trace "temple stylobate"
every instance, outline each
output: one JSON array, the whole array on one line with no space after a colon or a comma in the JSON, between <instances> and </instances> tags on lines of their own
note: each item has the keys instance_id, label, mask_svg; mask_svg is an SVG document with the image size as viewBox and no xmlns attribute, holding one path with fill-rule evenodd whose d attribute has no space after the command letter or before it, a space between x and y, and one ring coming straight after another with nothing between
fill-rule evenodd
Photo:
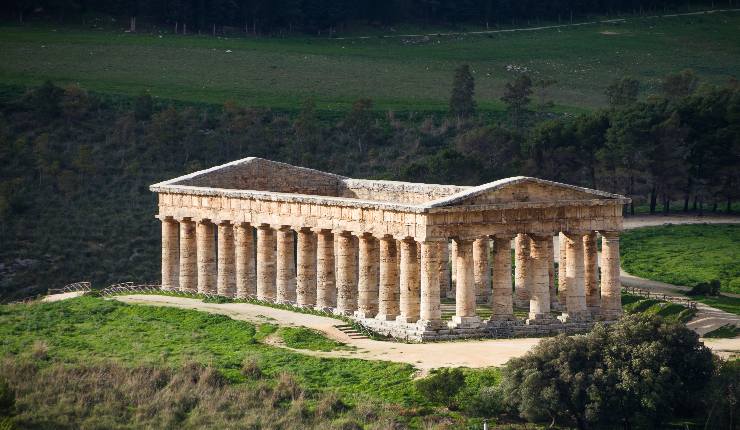
<instances>
[{"instance_id":1,"label":"temple stylobate","mask_svg":"<svg viewBox=\"0 0 740 430\"><path fill-rule=\"evenodd\" d=\"M501 337L587 330L594 322L615 320L621 313L619 270L619 233L622 229L622 206L630 200L620 195L528 177L512 177L473 187L356 179L258 158L247 158L152 185L149 189L159 194L159 218L162 223L162 289L196 292L290 304L348 315L375 331L412 341L469 337ZM559 236L558 267L556 271L554 236ZM601 237L601 256L596 244Z\"/></svg>"}]
</instances>

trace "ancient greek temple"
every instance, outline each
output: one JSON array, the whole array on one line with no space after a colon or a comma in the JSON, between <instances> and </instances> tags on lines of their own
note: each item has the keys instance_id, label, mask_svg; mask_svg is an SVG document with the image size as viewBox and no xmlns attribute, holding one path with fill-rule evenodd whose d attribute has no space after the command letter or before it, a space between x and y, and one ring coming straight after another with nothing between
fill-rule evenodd
<instances>
[{"instance_id":1,"label":"ancient greek temple","mask_svg":"<svg viewBox=\"0 0 740 430\"><path fill-rule=\"evenodd\" d=\"M246 158L153 185L149 188L158 194L162 236L162 289L221 295L309 307L349 316L378 333L415 341L476 337L501 337L587 330L595 321L614 321L621 313L619 234L622 228L622 206L630 201L623 196L529 177L513 177L473 187L356 179L258 158ZM600 236L601 254L596 245Z\"/></svg>"}]
</instances>

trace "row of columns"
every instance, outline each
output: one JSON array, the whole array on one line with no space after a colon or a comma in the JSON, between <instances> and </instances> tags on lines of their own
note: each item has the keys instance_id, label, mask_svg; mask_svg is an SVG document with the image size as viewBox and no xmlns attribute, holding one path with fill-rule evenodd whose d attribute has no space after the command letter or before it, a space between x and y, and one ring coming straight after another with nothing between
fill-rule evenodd
<instances>
[{"instance_id":1,"label":"row of columns","mask_svg":"<svg viewBox=\"0 0 740 430\"><path fill-rule=\"evenodd\" d=\"M222 222L216 225L207 220L196 222L189 219L178 221L168 218L162 221L162 287L167 289L273 301L323 309L349 315L433 326L441 322L440 292L446 289L450 278L449 249L447 240L416 241L410 237L399 241L389 235L377 238L369 234L354 236L349 231L312 230L308 228L292 229L286 226L259 225L256 230L256 244L251 224ZM455 238L452 242L452 263L456 303L451 326L473 326L477 324L476 303L486 301L491 303L493 320L513 320L513 306L529 307L529 322L551 319L551 308L559 303L555 293L552 236L521 235L497 235L492 238L492 277L488 259L491 243L488 237L472 240ZM566 310L563 317L569 320L586 320L596 313L611 319L621 312L619 273L619 245L617 233L602 232L602 275L599 287L595 232L561 234L559 281L560 299ZM515 284L512 290L511 239L515 240Z\"/></svg>"}]
</instances>

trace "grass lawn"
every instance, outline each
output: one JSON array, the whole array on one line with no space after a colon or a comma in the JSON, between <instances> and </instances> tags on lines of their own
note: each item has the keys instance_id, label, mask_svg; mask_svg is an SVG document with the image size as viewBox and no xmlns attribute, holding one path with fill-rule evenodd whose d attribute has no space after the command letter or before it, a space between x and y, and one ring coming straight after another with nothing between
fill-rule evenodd
<instances>
[{"instance_id":1,"label":"grass lawn","mask_svg":"<svg viewBox=\"0 0 740 430\"><path fill-rule=\"evenodd\" d=\"M720 281L722 291L740 294L740 225L673 225L671 226L649 227L626 231L622 234L621 245L621 255L622 267L631 274L645 278L677 285L693 286L697 283L710 281L716 279ZM737 303L724 303L726 298L717 298L718 302L735 307L736 314L740 300L729 300Z\"/></svg>"},{"instance_id":2,"label":"grass lawn","mask_svg":"<svg viewBox=\"0 0 740 430\"><path fill-rule=\"evenodd\" d=\"M303 98L315 98L320 110L346 110L357 97L373 97L379 109L402 111L446 111L453 69L464 62L471 65L476 81L476 98L481 110L500 111L503 85L519 72L506 70L508 65L526 69L533 77L555 79L558 83L548 91L558 110L579 111L605 105L604 89L616 76L633 76L641 80L648 91L654 90L664 74L692 67L705 82L724 83L740 70L740 13L720 13L715 15L656 19L630 18L627 23L594 25L539 31L477 36L433 37L426 41L398 39L335 40L312 38L237 38L143 34L128 34L118 31L49 26L20 26L9 24L0 25L0 81L7 85L35 85L48 79L61 83L74 82L92 91L120 94L137 94L146 90L158 97L186 101L219 103L232 99L243 105L295 109Z\"/></svg>"},{"instance_id":3,"label":"grass lawn","mask_svg":"<svg viewBox=\"0 0 740 430\"><path fill-rule=\"evenodd\" d=\"M706 338L734 338L740 335L740 329L734 325L728 324L703 335Z\"/></svg>"},{"instance_id":4,"label":"grass lawn","mask_svg":"<svg viewBox=\"0 0 740 430\"><path fill-rule=\"evenodd\" d=\"M721 296L716 297L704 296L696 296L691 298L705 304L727 312L735 314L740 316L740 299L731 297Z\"/></svg>"}]
</instances>

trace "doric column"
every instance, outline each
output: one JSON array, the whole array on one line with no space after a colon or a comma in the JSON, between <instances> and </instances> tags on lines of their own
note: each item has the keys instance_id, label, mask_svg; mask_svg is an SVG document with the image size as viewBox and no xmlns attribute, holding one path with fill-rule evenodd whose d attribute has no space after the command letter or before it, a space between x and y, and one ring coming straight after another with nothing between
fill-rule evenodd
<instances>
[{"instance_id":1,"label":"doric column","mask_svg":"<svg viewBox=\"0 0 740 430\"><path fill-rule=\"evenodd\" d=\"M566 261L567 257L566 253L567 245L567 238L563 232L560 232L558 236L559 259L558 260L558 297L561 307L566 307L567 298Z\"/></svg>"},{"instance_id":2,"label":"doric column","mask_svg":"<svg viewBox=\"0 0 740 430\"><path fill-rule=\"evenodd\" d=\"M474 277L476 296L476 303L488 303L491 295L491 275L488 257L490 246L488 236L474 240L473 245Z\"/></svg>"},{"instance_id":3,"label":"doric column","mask_svg":"<svg viewBox=\"0 0 740 430\"><path fill-rule=\"evenodd\" d=\"M236 298L242 298L255 297L257 293L255 262L255 255L253 229L251 225L247 223L241 223L234 226L235 242L236 276Z\"/></svg>"},{"instance_id":4,"label":"doric column","mask_svg":"<svg viewBox=\"0 0 740 430\"><path fill-rule=\"evenodd\" d=\"M279 303L294 303L296 300L296 276L294 246L294 234L292 229L288 226L282 226L277 232L276 280L276 301Z\"/></svg>"},{"instance_id":5,"label":"doric column","mask_svg":"<svg viewBox=\"0 0 740 430\"><path fill-rule=\"evenodd\" d=\"M530 238L525 234L519 233L515 239L515 306L521 308L526 308L529 304L530 295L529 290L531 279L529 272L530 248Z\"/></svg>"},{"instance_id":6,"label":"doric column","mask_svg":"<svg viewBox=\"0 0 740 430\"><path fill-rule=\"evenodd\" d=\"M566 232L566 279L567 299L566 306L567 314L563 316L565 320L572 321L586 320L590 319L590 314L587 309L586 305L584 285L584 263L583 240L583 233L574 233Z\"/></svg>"},{"instance_id":7,"label":"doric column","mask_svg":"<svg viewBox=\"0 0 740 430\"><path fill-rule=\"evenodd\" d=\"M222 296L229 297L234 297L236 293L235 260L234 227L227 220L218 224L218 260L217 293Z\"/></svg>"},{"instance_id":8,"label":"doric column","mask_svg":"<svg viewBox=\"0 0 740 430\"><path fill-rule=\"evenodd\" d=\"M619 232L601 232L602 238L601 287L601 305L600 314L602 319L611 320L619 318L622 313L621 296L620 265Z\"/></svg>"},{"instance_id":9,"label":"doric column","mask_svg":"<svg viewBox=\"0 0 740 430\"><path fill-rule=\"evenodd\" d=\"M441 256L442 264L440 278L440 298L445 298L450 297L451 284L450 261L450 255L449 244L446 240L442 248L442 252Z\"/></svg>"},{"instance_id":10,"label":"doric column","mask_svg":"<svg viewBox=\"0 0 740 430\"><path fill-rule=\"evenodd\" d=\"M435 328L441 326L440 280L444 272L443 267L446 263L443 259L443 249L447 247L447 240L437 240L435 241L425 241L421 243L420 292L420 319L418 323L427 328Z\"/></svg>"},{"instance_id":11,"label":"doric column","mask_svg":"<svg viewBox=\"0 0 740 430\"><path fill-rule=\"evenodd\" d=\"M184 219L180 221L180 242L179 240L180 252L179 283L180 291L196 293L198 289L198 274L197 251L196 228L196 223L189 219Z\"/></svg>"},{"instance_id":12,"label":"doric column","mask_svg":"<svg viewBox=\"0 0 740 430\"><path fill-rule=\"evenodd\" d=\"M178 290L179 286L179 226L178 222L170 218L166 218L161 220L162 228L162 244L161 279L161 288L164 290Z\"/></svg>"},{"instance_id":13,"label":"doric column","mask_svg":"<svg viewBox=\"0 0 740 430\"><path fill-rule=\"evenodd\" d=\"M457 252L457 244L454 240L450 242L450 266L451 274L450 272L451 284L452 282L450 293L451 293L450 298L455 298L455 289L457 272L456 268Z\"/></svg>"},{"instance_id":14,"label":"doric column","mask_svg":"<svg viewBox=\"0 0 740 430\"><path fill-rule=\"evenodd\" d=\"M548 281L550 296L551 310L560 309L560 307L557 295L557 290L555 281L554 248L553 239L551 235L547 243L548 249L547 248L548 256Z\"/></svg>"},{"instance_id":15,"label":"doric column","mask_svg":"<svg viewBox=\"0 0 740 430\"><path fill-rule=\"evenodd\" d=\"M379 240L380 259L379 266L379 307L376 319L387 321L395 320L399 313L399 289L398 250L396 244L396 240L389 236L385 236Z\"/></svg>"},{"instance_id":16,"label":"doric column","mask_svg":"<svg viewBox=\"0 0 740 430\"><path fill-rule=\"evenodd\" d=\"M550 236L546 236L530 235L531 244L530 249L531 266L533 279L532 286L530 290L530 299L528 323L550 320L552 318L550 313L549 280L549 273L548 269L549 257L547 241L552 239Z\"/></svg>"},{"instance_id":17,"label":"doric column","mask_svg":"<svg viewBox=\"0 0 740 430\"><path fill-rule=\"evenodd\" d=\"M297 231L297 265L296 288L296 302L298 306L309 307L314 307L316 303L317 279L316 272L317 268L316 251L316 236L309 228L303 228Z\"/></svg>"},{"instance_id":18,"label":"doric column","mask_svg":"<svg viewBox=\"0 0 740 430\"><path fill-rule=\"evenodd\" d=\"M511 241L513 236L503 235L498 235L494 237L493 263L493 281L492 320L513 320L512 276L511 275L512 266L511 255Z\"/></svg>"},{"instance_id":19,"label":"doric column","mask_svg":"<svg viewBox=\"0 0 740 430\"><path fill-rule=\"evenodd\" d=\"M197 241L198 275L198 292L204 294L217 294L216 269L215 226L208 220L202 220L198 222L196 231Z\"/></svg>"},{"instance_id":20,"label":"doric column","mask_svg":"<svg viewBox=\"0 0 740 430\"><path fill-rule=\"evenodd\" d=\"M401 241L401 250L399 283L400 284L399 314L397 321L409 323L417 322L419 318L420 306L420 279L418 249L417 244L413 238L408 238Z\"/></svg>"},{"instance_id":21,"label":"doric column","mask_svg":"<svg viewBox=\"0 0 740 430\"><path fill-rule=\"evenodd\" d=\"M378 312L379 302L379 252L377 240L372 235L366 234L359 236L358 281L358 287L357 310L355 315L361 318L374 318Z\"/></svg>"},{"instance_id":22,"label":"doric column","mask_svg":"<svg viewBox=\"0 0 740 430\"><path fill-rule=\"evenodd\" d=\"M337 295L335 277L334 242L333 234L328 230L322 230L317 233L317 291L316 308L320 310L328 310L336 307L336 299Z\"/></svg>"},{"instance_id":23,"label":"doric column","mask_svg":"<svg viewBox=\"0 0 740 430\"><path fill-rule=\"evenodd\" d=\"M350 232L345 231L335 235L336 245L336 272L337 300L336 313L347 315L352 315L357 308L357 297L356 293L357 289L357 265L355 245L354 239Z\"/></svg>"},{"instance_id":24,"label":"doric column","mask_svg":"<svg viewBox=\"0 0 740 430\"><path fill-rule=\"evenodd\" d=\"M257 228L257 296L259 300L270 301L275 300L276 294L275 284L276 280L275 247L275 232L269 225L263 224Z\"/></svg>"},{"instance_id":25,"label":"doric column","mask_svg":"<svg viewBox=\"0 0 740 430\"><path fill-rule=\"evenodd\" d=\"M473 240L453 239L457 243L456 276L457 280L456 293L456 313L450 324L451 327L476 327L480 324L480 320L476 314L475 289L473 267Z\"/></svg>"},{"instance_id":26,"label":"doric column","mask_svg":"<svg viewBox=\"0 0 740 430\"><path fill-rule=\"evenodd\" d=\"M598 266L598 253L596 232L593 231L583 236L584 252L584 285L587 308L594 315L598 315L601 300L600 295L600 290L598 282L599 267Z\"/></svg>"}]
</instances>

